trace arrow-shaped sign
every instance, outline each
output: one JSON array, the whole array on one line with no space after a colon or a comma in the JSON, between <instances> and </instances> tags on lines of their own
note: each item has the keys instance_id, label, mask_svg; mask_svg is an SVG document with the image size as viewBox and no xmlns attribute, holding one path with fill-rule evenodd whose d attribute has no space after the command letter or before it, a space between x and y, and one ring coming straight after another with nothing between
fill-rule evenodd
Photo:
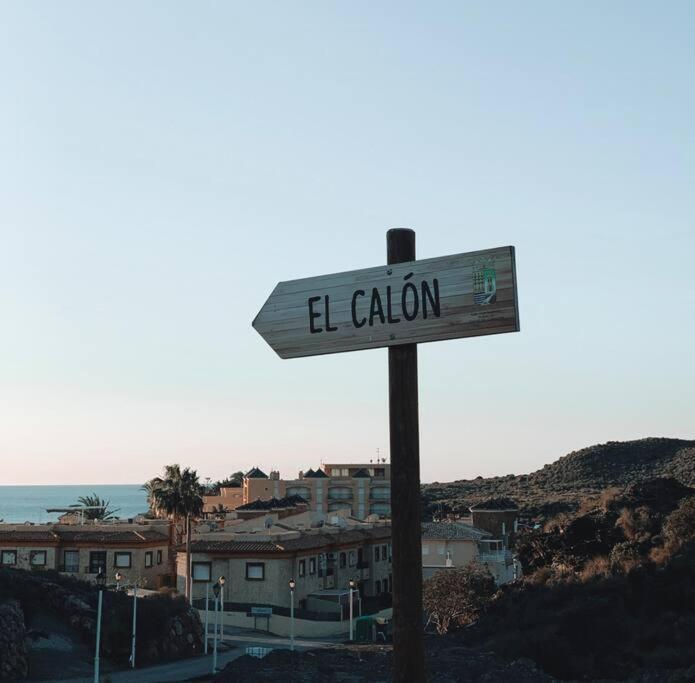
<instances>
[{"instance_id":1,"label":"arrow-shaped sign","mask_svg":"<svg viewBox=\"0 0 695 683\"><path fill-rule=\"evenodd\" d=\"M519 331L514 247L501 247L492 249L283 282L277 285L253 322L253 326L281 358L291 358L381 347Z\"/></svg>"}]
</instances>

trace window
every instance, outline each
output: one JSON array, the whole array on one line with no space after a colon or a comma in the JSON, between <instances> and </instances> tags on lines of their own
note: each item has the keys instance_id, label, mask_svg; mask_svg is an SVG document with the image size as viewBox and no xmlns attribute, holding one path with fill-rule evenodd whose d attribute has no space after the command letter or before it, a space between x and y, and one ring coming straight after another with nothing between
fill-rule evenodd
<instances>
[{"instance_id":1,"label":"window","mask_svg":"<svg viewBox=\"0 0 695 683\"><path fill-rule=\"evenodd\" d=\"M306 560L303 559L299 561L298 568L298 573L299 577L304 577L306 573Z\"/></svg>"},{"instance_id":2,"label":"window","mask_svg":"<svg viewBox=\"0 0 695 683\"><path fill-rule=\"evenodd\" d=\"M350 567L354 567L356 563L356 554L354 550L350 550L349 553L348 557L349 561L349 565Z\"/></svg>"},{"instance_id":3,"label":"window","mask_svg":"<svg viewBox=\"0 0 695 683\"><path fill-rule=\"evenodd\" d=\"M246 580L252 580L261 581L265 579L265 563L254 563L246 562Z\"/></svg>"},{"instance_id":4,"label":"window","mask_svg":"<svg viewBox=\"0 0 695 683\"><path fill-rule=\"evenodd\" d=\"M198 581L209 582L211 579L211 562L192 562L192 577L193 581Z\"/></svg>"},{"instance_id":5,"label":"window","mask_svg":"<svg viewBox=\"0 0 695 683\"><path fill-rule=\"evenodd\" d=\"M79 551L75 550L64 550L64 566L63 568L65 572L75 573L79 572Z\"/></svg>"},{"instance_id":6,"label":"window","mask_svg":"<svg viewBox=\"0 0 695 683\"><path fill-rule=\"evenodd\" d=\"M114 566L118 568L131 568L131 552L114 552Z\"/></svg>"},{"instance_id":7,"label":"window","mask_svg":"<svg viewBox=\"0 0 695 683\"><path fill-rule=\"evenodd\" d=\"M5 565L16 565L17 554L16 550L3 550L0 557L0 564Z\"/></svg>"},{"instance_id":8,"label":"window","mask_svg":"<svg viewBox=\"0 0 695 683\"><path fill-rule=\"evenodd\" d=\"M387 547L386 545L382 545L381 548L381 558L384 562L387 558Z\"/></svg>"},{"instance_id":9,"label":"window","mask_svg":"<svg viewBox=\"0 0 695 683\"><path fill-rule=\"evenodd\" d=\"M319 577L323 577L324 573L325 559L325 555L320 553L319 557L318 566L318 575Z\"/></svg>"},{"instance_id":10,"label":"window","mask_svg":"<svg viewBox=\"0 0 695 683\"><path fill-rule=\"evenodd\" d=\"M439 555L443 555L444 553L444 546L440 544L437 548L437 552Z\"/></svg>"},{"instance_id":11,"label":"window","mask_svg":"<svg viewBox=\"0 0 695 683\"><path fill-rule=\"evenodd\" d=\"M102 570L105 574L106 568L106 551L91 551L89 554L89 574L97 574Z\"/></svg>"},{"instance_id":12,"label":"window","mask_svg":"<svg viewBox=\"0 0 695 683\"><path fill-rule=\"evenodd\" d=\"M345 568L347 564L347 556L345 552L341 552L339 556L339 567L341 568Z\"/></svg>"},{"instance_id":13,"label":"window","mask_svg":"<svg viewBox=\"0 0 695 683\"><path fill-rule=\"evenodd\" d=\"M30 556L30 562L31 566L46 566L46 551L31 551Z\"/></svg>"},{"instance_id":14,"label":"window","mask_svg":"<svg viewBox=\"0 0 695 683\"><path fill-rule=\"evenodd\" d=\"M374 549L374 561L377 562L379 561L380 557L380 553L379 546L375 546Z\"/></svg>"},{"instance_id":15,"label":"window","mask_svg":"<svg viewBox=\"0 0 695 683\"><path fill-rule=\"evenodd\" d=\"M163 556L161 548L160 550L157 550L157 554L156 559L158 565L160 565L162 564Z\"/></svg>"},{"instance_id":16,"label":"window","mask_svg":"<svg viewBox=\"0 0 695 683\"><path fill-rule=\"evenodd\" d=\"M377 595L381 594L382 589L381 585L381 581L377 580L376 582L375 580L375 591Z\"/></svg>"},{"instance_id":17,"label":"window","mask_svg":"<svg viewBox=\"0 0 695 683\"><path fill-rule=\"evenodd\" d=\"M422 546L422 555L428 555L429 553L429 546L424 544Z\"/></svg>"},{"instance_id":18,"label":"window","mask_svg":"<svg viewBox=\"0 0 695 683\"><path fill-rule=\"evenodd\" d=\"M145 554L145 567L148 568L153 566L153 552L148 550Z\"/></svg>"},{"instance_id":19,"label":"window","mask_svg":"<svg viewBox=\"0 0 695 683\"><path fill-rule=\"evenodd\" d=\"M316 558L312 556L309 560L309 574L313 576L316 572Z\"/></svg>"}]
</instances>

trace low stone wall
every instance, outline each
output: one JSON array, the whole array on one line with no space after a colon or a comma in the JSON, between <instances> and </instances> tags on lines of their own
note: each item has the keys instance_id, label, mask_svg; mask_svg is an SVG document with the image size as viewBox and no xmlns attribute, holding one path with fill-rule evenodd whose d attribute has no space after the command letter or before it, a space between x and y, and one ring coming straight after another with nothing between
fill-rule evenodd
<instances>
[{"instance_id":1,"label":"low stone wall","mask_svg":"<svg viewBox=\"0 0 695 683\"><path fill-rule=\"evenodd\" d=\"M228 611L220 613L220 620L224 625L265 631L279 636L290 637L290 617L274 614L267 618L260 616L249 616L244 612L233 612ZM294 633L296 637L305 638L329 638L344 636L346 640L349 636L349 620L337 621L317 621L294 618ZM369 616L391 619L393 611L391 607ZM209 638L214 633L215 613L212 609L209 613ZM205 623L205 610L200 610L201 621Z\"/></svg>"},{"instance_id":2,"label":"low stone wall","mask_svg":"<svg viewBox=\"0 0 695 683\"><path fill-rule=\"evenodd\" d=\"M13 599L0 605L0 680L17 680L26 678L28 671L28 664L25 643L25 630L24 615L18 602Z\"/></svg>"}]
</instances>

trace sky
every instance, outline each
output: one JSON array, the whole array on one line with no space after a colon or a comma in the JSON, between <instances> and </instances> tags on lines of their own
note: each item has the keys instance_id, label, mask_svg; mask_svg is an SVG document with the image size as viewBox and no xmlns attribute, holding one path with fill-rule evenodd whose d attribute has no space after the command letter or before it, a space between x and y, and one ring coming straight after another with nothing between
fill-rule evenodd
<instances>
[{"instance_id":1,"label":"sky","mask_svg":"<svg viewBox=\"0 0 695 683\"><path fill-rule=\"evenodd\" d=\"M178 462L214 479L257 465L289 477L322 461L363 461L388 454L387 350L382 349L281 361L251 327L250 323L278 281L384 264L388 228L412 227L420 259L506 245L516 246L521 332L419 346L421 476L424 482L532 472L566 453L596 443L653 436L695 438L695 284L695 5L691 2L305 2L46 2L27 0L0 4L0 484L138 483L158 474L166 463Z\"/></svg>"}]
</instances>

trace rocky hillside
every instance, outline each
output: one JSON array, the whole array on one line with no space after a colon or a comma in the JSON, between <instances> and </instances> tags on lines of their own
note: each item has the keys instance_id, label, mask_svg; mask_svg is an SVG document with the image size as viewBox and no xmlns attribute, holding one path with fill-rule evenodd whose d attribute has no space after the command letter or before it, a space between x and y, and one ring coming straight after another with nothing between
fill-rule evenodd
<instances>
[{"instance_id":1,"label":"rocky hillside","mask_svg":"<svg viewBox=\"0 0 695 683\"><path fill-rule=\"evenodd\" d=\"M530 658L546 673L565 680L628 680L675 683L695 680L695 490L669 477L638 482L621 491L612 488L603 492L594 507L587 501L576 514L563 514L546 524L545 529L520 534L516 547L524 569L523 580L504 586L475 625L456 634L464 644L510 659Z\"/></svg>"},{"instance_id":2,"label":"rocky hillside","mask_svg":"<svg viewBox=\"0 0 695 683\"><path fill-rule=\"evenodd\" d=\"M534 518L547 518L559 512L575 510L585 497L596 495L606 488L613 486L623 488L634 482L656 477L672 477L689 486L695 486L695 441L664 438L649 438L633 441L608 443L589 447L569 454L531 474L498 477L427 484L422 486L423 514L428 518L440 514L467 512L470 505L488 498L509 496L519 504L522 514Z\"/></svg>"},{"instance_id":3,"label":"rocky hillside","mask_svg":"<svg viewBox=\"0 0 695 683\"><path fill-rule=\"evenodd\" d=\"M10 600L0 604L0 680L17 680L25 678L28 672L28 662L25 644L25 632L24 615L18 602L14 600Z\"/></svg>"},{"instance_id":4,"label":"rocky hillside","mask_svg":"<svg viewBox=\"0 0 695 683\"><path fill-rule=\"evenodd\" d=\"M392 646L388 645L337 645L332 647L302 652L277 649L260 659L246 655L230 663L213 679L213 683L273 683L280 681L287 683L388 683L391 679ZM425 635L426 666L427 680L431 683L477 683L483 681L487 683L551 683L554 679L536 668L530 660L508 661L464 647L452 640Z\"/></svg>"},{"instance_id":5,"label":"rocky hillside","mask_svg":"<svg viewBox=\"0 0 695 683\"><path fill-rule=\"evenodd\" d=\"M52 633L43 633L47 616L59 623L64 634L93 647L96 629L96 612L97 592L94 585L50 571L28 571L16 569L0 568L0 627L9 634L10 619L18 623L10 631L18 633L26 628L28 652L24 653L15 644L16 638L0 635L0 659L5 660L11 652L16 663L10 680L22 678L16 673L26 667L26 656L31 661L33 649L45 649ZM139 664L144 665L179 659L199 654L203 647L203 631L199 617L183 598L160 594L141 598L138 603L137 651ZM104 593L104 610L109 619L102 619L102 657L115 668L126 666L129 658L132 611L132 599L126 593L109 590ZM4 674L4 664L0 669L0 680ZM32 667L30 662L28 674L33 675Z\"/></svg>"}]
</instances>

